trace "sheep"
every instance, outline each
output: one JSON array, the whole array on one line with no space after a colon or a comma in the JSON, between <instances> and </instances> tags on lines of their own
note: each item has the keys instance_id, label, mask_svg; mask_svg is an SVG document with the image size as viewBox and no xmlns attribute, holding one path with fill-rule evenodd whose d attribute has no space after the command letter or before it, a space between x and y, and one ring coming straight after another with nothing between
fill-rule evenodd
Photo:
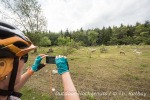
<instances>
[{"instance_id":1,"label":"sheep","mask_svg":"<svg viewBox=\"0 0 150 100\"><path fill-rule=\"evenodd\" d=\"M125 55L125 52L124 51L120 51L120 56L121 54Z\"/></svg>"},{"instance_id":2,"label":"sheep","mask_svg":"<svg viewBox=\"0 0 150 100\"><path fill-rule=\"evenodd\" d=\"M132 52L134 52L139 55L143 52L136 51L138 50L136 49Z\"/></svg>"},{"instance_id":3,"label":"sheep","mask_svg":"<svg viewBox=\"0 0 150 100\"><path fill-rule=\"evenodd\" d=\"M140 52L136 51L135 53L139 55L143 52Z\"/></svg>"}]
</instances>

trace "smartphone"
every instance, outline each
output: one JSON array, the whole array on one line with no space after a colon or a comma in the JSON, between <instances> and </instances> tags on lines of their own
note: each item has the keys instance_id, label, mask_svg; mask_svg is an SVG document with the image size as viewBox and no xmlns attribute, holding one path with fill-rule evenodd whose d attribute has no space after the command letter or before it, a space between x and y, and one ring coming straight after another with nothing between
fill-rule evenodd
<instances>
[{"instance_id":1,"label":"smartphone","mask_svg":"<svg viewBox=\"0 0 150 100\"><path fill-rule=\"evenodd\" d=\"M46 63L49 64L55 64L55 56L46 56Z\"/></svg>"}]
</instances>

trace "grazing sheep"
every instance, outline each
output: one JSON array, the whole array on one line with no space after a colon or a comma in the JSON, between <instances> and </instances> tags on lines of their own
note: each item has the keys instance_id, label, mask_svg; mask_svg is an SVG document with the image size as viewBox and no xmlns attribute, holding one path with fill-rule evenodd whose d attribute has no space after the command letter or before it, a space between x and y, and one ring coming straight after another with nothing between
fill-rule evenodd
<instances>
[{"instance_id":1,"label":"grazing sheep","mask_svg":"<svg viewBox=\"0 0 150 100\"><path fill-rule=\"evenodd\" d=\"M139 55L143 52L140 52L136 51L135 53Z\"/></svg>"},{"instance_id":2,"label":"grazing sheep","mask_svg":"<svg viewBox=\"0 0 150 100\"><path fill-rule=\"evenodd\" d=\"M138 50L136 49L132 52L134 52L139 55L143 52L136 51Z\"/></svg>"},{"instance_id":3,"label":"grazing sheep","mask_svg":"<svg viewBox=\"0 0 150 100\"><path fill-rule=\"evenodd\" d=\"M120 52L120 56L121 54L125 55L125 53L122 49Z\"/></svg>"}]
</instances>

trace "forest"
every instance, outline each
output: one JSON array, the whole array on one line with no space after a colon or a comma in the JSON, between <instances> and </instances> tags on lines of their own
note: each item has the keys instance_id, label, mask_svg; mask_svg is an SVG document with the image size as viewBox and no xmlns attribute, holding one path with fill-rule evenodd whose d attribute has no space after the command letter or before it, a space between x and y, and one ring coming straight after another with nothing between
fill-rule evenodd
<instances>
[{"instance_id":1,"label":"forest","mask_svg":"<svg viewBox=\"0 0 150 100\"><path fill-rule=\"evenodd\" d=\"M26 34L31 40L35 44L39 46L49 46L66 45L73 44L85 46L89 46L108 45L146 45L150 45L150 21L145 21L145 23L140 23L138 22L134 25L125 25L121 24L120 26L106 27L101 28L103 29L97 28L85 30L81 29L74 31L70 31L67 29L63 33L62 29L60 32L56 33L50 31L46 32L45 31L41 32L37 31L39 32L30 33L32 32L26 32Z\"/></svg>"}]
</instances>

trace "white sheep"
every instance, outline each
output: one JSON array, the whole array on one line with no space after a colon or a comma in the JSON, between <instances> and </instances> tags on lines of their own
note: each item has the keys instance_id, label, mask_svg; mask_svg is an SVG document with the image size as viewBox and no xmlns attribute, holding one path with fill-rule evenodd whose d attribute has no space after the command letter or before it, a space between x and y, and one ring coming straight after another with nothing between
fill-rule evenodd
<instances>
[{"instance_id":1,"label":"white sheep","mask_svg":"<svg viewBox=\"0 0 150 100\"><path fill-rule=\"evenodd\" d=\"M143 52L140 52L136 51L135 53L139 55Z\"/></svg>"},{"instance_id":2,"label":"white sheep","mask_svg":"<svg viewBox=\"0 0 150 100\"><path fill-rule=\"evenodd\" d=\"M134 52L139 55L143 52L136 51L138 50L136 49L132 52Z\"/></svg>"}]
</instances>

